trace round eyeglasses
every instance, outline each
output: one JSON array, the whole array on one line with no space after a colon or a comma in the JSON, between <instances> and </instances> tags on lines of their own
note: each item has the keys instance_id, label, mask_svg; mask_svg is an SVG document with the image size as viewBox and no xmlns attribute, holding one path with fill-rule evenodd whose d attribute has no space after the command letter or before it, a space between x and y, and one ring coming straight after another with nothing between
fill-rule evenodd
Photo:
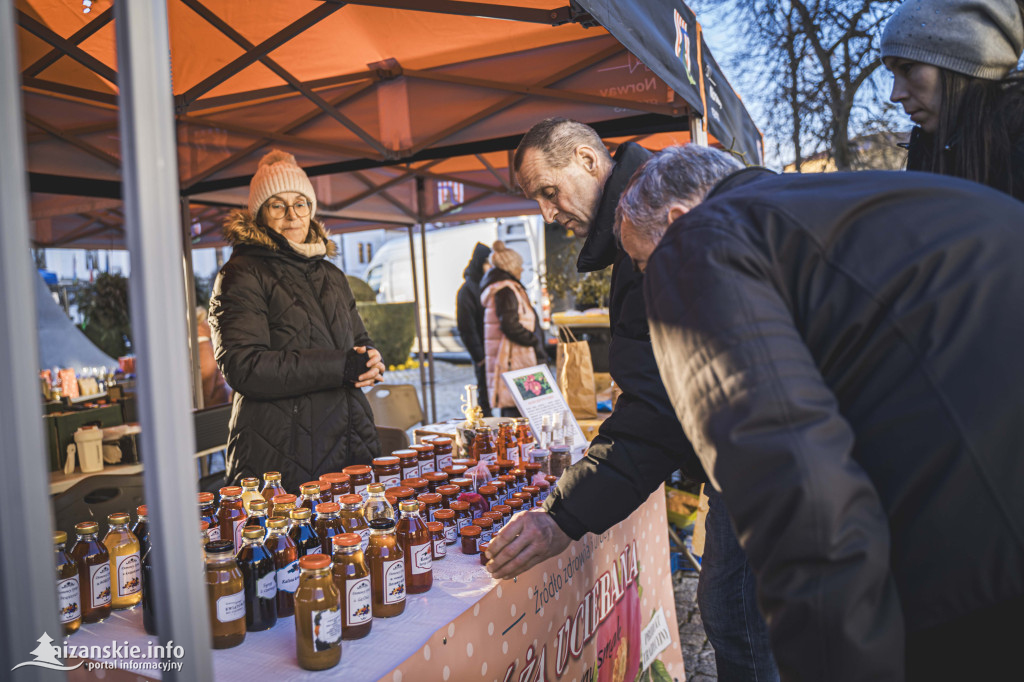
<instances>
[{"instance_id":1,"label":"round eyeglasses","mask_svg":"<svg viewBox=\"0 0 1024 682\"><path fill-rule=\"evenodd\" d=\"M278 219L284 218L287 214L290 208L296 216L301 218L309 215L311 210L311 203L304 199L300 199L293 204L288 204L281 200L271 200L265 205L269 218Z\"/></svg>"}]
</instances>

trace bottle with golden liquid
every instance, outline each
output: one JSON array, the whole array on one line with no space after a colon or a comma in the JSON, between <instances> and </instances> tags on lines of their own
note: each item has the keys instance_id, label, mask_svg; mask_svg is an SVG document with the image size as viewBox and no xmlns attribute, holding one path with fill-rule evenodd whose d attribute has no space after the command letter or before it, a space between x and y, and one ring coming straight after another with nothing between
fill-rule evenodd
<instances>
[{"instance_id":1,"label":"bottle with golden liquid","mask_svg":"<svg viewBox=\"0 0 1024 682\"><path fill-rule=\"evenodd\" d=\"M128 528L130 517L127 513L119 512L108 515L109 530L102 541L108 551L111 580L112 608L116 610L135 608L142 600L142 568L139 542Z\"/></svg>"},{"instance_id":2,"label":"bottle with golden liquid","mask_svg":"<svg viewBox=\"0 0 1024 682\"><path fill-rule=\"evenodd\" d=\"M432 586L432 537L419 513L419 503L415 501L404 501L400 503L401 516L396 526L396 535L406 558L405 567L406 589L408 594L426 593Z\"/></svg>"},{"instance_id":3,"label":"bottle with golden liquid","mask_svg":"<svg viewBox=\"0 0 1024 682\"><path fill-rule=\"evenodd\" d=\"M99 524L93 521L78 523L75 527L77 538L69 553L75 562L79 577L82 617L83 623L94 623L102 621L111 614L111 584L110 559L107 549L98 539Z\"/></svg>"},{"instance_id":4,"label":"bottle with golden liquid","mask_svg":"<svg viewBox=\"0 0 1024 682\"><path fill-rule=\"evenodd\" d=\"M220 489L221 500L217 515L217 521L220 533L220 538L226 540L232 540L236 553L241 547L242 541L241 534L246 522L247 515L242 502L242 488L238 486L227 486Z\"/></svg>"},{"instance_id":5,"label":"bottle with golden liquid","mask_svg":"<svg viewBox=\"0 0 1024 682\"><path fill-rule=\"evenodd\" d=\"M299 666L308 670L323 670L336 666L341 659L342 617L339 593L333 582L331 574L331 559L327 555L316 553L301 558L299 562L301 573L299 587L295 595L295 620L296 650Z\"/></svg>"},{"instance_id":6,"label":"bottle with golden liquid","mask_svg":"<svg viewBox=\"0 0 1024 682\"><path fill-rule=\"evenodd\" d=\"M271 518L275 517L287 519L288 523L288 528L291 529L291 511L296 509L297 496L292 494L286 494L276 495L270 508L273 510L270 514Z\"/></svg>"},{"instance_id":7,"label":"bottle with golden liquid","mask_svg":"<svg viewBox=\"0 0 1024 682\"><path fill-rule=\"evenodd\" d=\"M272 518L267 521L267 536L264 542L265 548L273 556L276 574L277 588L277 612L279 618L287 617L294 614L294 595L299 583L300 572L298 564L298 551L294 542L288 534L288 521L282 518Z\"/></svg>"},{"instance_id":8,"label":"bottle with golden liquid","mask_svg":"<svg viewBox=\"0 0 1024 682\"><path fill-rule=\"evenodd\" d=\"M66 635L72 634L78 630L82 622L82 613L78 572L75 564L64 550L67 537L66 531L56 531L53 536L55 548L56 579L59 621Z\"/></svg>"},{"instance_id":9,"label":"bottle with golden liquid","mask_svg":"<svg viewBox=\"0 0 1024 682\"><path fill-rule=\"evenodd\" d=\"M212 639L212 649L223 649L230 648L240 644L244 641L246 633L246 615L244 581L236 562L232 540L219 540L206 544L206 575L208 607Z\"/></svg>"},{"instance_id":10,"label":"bottle with golden liquid","mask_svg":"<svg viewBox=\"0 0 1024 682\"><path fill-rule=\"evenodd\" d=\"M405 555L395 535L395 525L393 521L383 519L370 522L370 536L365 556L371 576L372 596L372 612L374 617L394 617L404 612L406 601L405 568Z\"/></svg>"},{"instance_id":11,"label":"bottle with golden liquid","mask_svg":"<svg viewBox=\"0 0 1024 682\"><path fill-rule=\"evenodd\" d=\"M280 472L267 472L263 474L264 482L264 488L262 489L261 494L268 504L268 516L274 516L274 505L273 498L278 495L287 494L281 483L281 476Z\"/></svg>"},{"instance_id":12,"label":"bottle with golden liquid","mask_svg":"<svg viewBox=\"0 0 1024 682\"><path fill-rule=\"evenodd\" d=\"M343 616L342 625L342 638L349 640L359 639L369 634L372 626L372 591L370 575L361 546L361 537L353 533L342 533L332 538L333 552L332 578L340 596Z\"/></svg>"},{"instance_id":13,"label":"bottle with golden liquid","mask_svg":"<svg viewBox=\"0 0 1024 682\"><path fill-rule=\"evenodd\" d=\"M358 534L361 539L361 550L365 552L369 536L369 526L363 514L363 500L362 495L354 494L343 495L340 499L341 508L339 516L343 532Z\"/></svg>"},{"instance_id":14,"label":"bottle with golden liquid","mask_svg":"<svg viewBox=\"0 0 1024 682\"><path fill-rule=\"evenodd\" d=\"M263 497L259 489L260 480L255 477L247 477L240 481L242 491L241 495L243 507L248 515L250 508L250 503L254 500L261 500L266 501Z\"/></svg>"}]
</instances>

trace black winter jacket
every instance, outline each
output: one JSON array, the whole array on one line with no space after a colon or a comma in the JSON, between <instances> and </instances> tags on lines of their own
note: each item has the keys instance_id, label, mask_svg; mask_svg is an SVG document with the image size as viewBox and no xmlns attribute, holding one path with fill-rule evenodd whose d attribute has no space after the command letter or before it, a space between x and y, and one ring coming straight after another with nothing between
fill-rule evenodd
<instances>
[{"instance_id":1,"label":"black winter jacket","mask_svg":"<svg viewBox=\"0 0 1024 682\"><path fill-rule=\"evenodd\" d=\"M995 178L994 188L1012 195L1019 200L1024 201L1024 135L1021 135L1014 146L1010 159L1011 171L1007 177L999 177ZM906 166L906 170L923 171L927 170L928 158L932 152L933 142L933 136L925 132L919 125L912 129L909 141L906 146L908 151ZM953 164L960 145L955 137L945 147L944 152L947 164Z\"/></svg>"},{"instance_id":2,"label":"black winter jacket","mask_svg":"<svg viewBox=\"0 0 1024 682\"><path fill-rule=\"evenodd\" d=\"M217 363L234 392L226 465L228 483L237 484L244 477L261 477L265 471L281 471L284 489L295 493L301 484L355 463L366 463L381 453L372 412L362 391L354 387L353 379L366 370L364 360L349 351L356 345L373 345L360 318L345 274L323 257L305 258L291 249L280 235L260 229L245 216L237 216L225 232L235 246L231 257L218 274L211 299L209 317ZM323 239L333 247L317 223L313 223Z\"/></svg>"},{"instance_id":3,"label":"black winter jacket","mask_svg":"<svg viewBox=\"0 0 1024 682\"><path fill-rule=\"evenodd\" d=\"M483 339L484 311L480 298L482 293L481 280L484 274L483 265L491 249L482 244L477 244L470 262L464 270L464 283L458 290L456 296L456 319L460 337L475 364L485 360L485 351Z\"/></svg>"},{"instance_id":4,"label":"black winter jacket","mask_svg":"<svg viewBox=\"0 0 1024 682\"><path fill-rule=\"evenodd\" d=\"M774 653L784 680L903 680L904 636L1024 594L1024 354L1020 353L1024 330L1024 205L983 185L934 174L882 172L775 175L762 169L747 169L722 180L704 202L672 225L650 258L644 290L655 353L680 422L722 490L725 505L757 579L759 604L770 628Z\"/></svg>"},{"instance_id":5,"label":"black winter jacket","mask_svg":"<svg viewBox=\"0 0 1024 682\"><path fill-rule=\"evenodd\" d=\"M678 468L694 480L704 480L704 473L675 416L655 361L645 314L642 286L643 276L635 271L632 262L616 241L613 232L615 210L621 194L635 171L651 156L650 152L631 142L619 147L615 156L615 166L605 185L597 214L578 259L577 268L582 273L613 266L609 308L611 331L609 351L609 371L622 392L611 415L603 422L585 457L562 476L554 492L544 506L565 533L576 540L587 532L601 533L629 516Z\"/></svg>"}]
</instances>

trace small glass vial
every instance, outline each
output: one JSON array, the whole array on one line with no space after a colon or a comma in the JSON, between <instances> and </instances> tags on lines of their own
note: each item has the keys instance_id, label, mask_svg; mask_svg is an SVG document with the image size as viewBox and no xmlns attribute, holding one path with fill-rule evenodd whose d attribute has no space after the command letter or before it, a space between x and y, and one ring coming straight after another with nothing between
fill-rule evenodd
<instances>
[{"instance_id":1,"label":"small glass vial","mask_svg":"<svg viewBox=\"0 0 1024 682\"><path fill-rule=\"evenodd\" d=\"M233 542L226 539L208 543L206 547L206 575L208 607L212 639L212 649L226 649L239 645L244 641L246 633L246 615L244 581L235 558Z\"/></svg>"},{"instance_id":2,"label":"small glass vial","mask_svg":"<svg viewBox=\"0 0 1024 682\"><path fill-rule=\"evenodd\" d=\"M445 541L447 545L451 545L455 543L458 535L458 527L455 521L455 511L448 509L443 509L435 512L435 522L439 522L442 524Z\"/></svg>"},{"instance_id":3,"label":"small glass vial","mask_svg":"<svg viewBox=\"0 0 1024 682\"><path fill-rule=\"evenodd\" d=\"M266 531L266 525L268 520L267 513L268 503L261 498L252 500L249 506L249 515L246 522L246 528L258 527Z\"/></svg>"},{"instance_id":4,"label":"small glass vial","mask_svg":"<svg viewBox=\"0 0 1024 682\"><path fill-rule=\"evenodd\" d=\"M375 482L382 484L385 489L399 485L402 478L402 474L398 456L375 457L372 462L374 478Z\"/></svg>"},{"instance_id":5,"label":"small glass vial","mask_svg":"<svg viewBox=\"0 0 1024 682\"><path fill-rule=\"evenodd\" d=\"M289 534L297 548L299 557L321 553L321 544L319 538L310 523L311 513L309 509L299 508L290 512L292 524Z\"/></svg>"},{"instance_id":6,"label":"small glass vial","mask_svg":"<svg viewBox=\"0 0 1024 682\"><path fill-rule=\"evenodd\" d=\"M277 623L277 584L274 558L264 545L263 538L264 534L262 528L250 526L242 530L243 545L237 554L236 560L243 579L245 598L245 623L247 632L267 630Z\"/></svg>"},{"instance_id":7,"label":"small glass vial","mask_svg":"<svg viewBox=\"0 0 1024 682\"><path fill-rule=\"evenodd\" d=\"M288 521L281 518L272 518L267 521L267 534L264 544L267 551L273 556L276 575L277 591L277 614L279 618L291 616L294 612L294 594L299 585L300 570L298 564L298 550L294 542L288 534Z\"/></svg>"},{"instance_id":8,"label":"small glass vial","mask_svg":"<svg viewBox=\"0 0 1024 682\"><path fill-rule=\"evenodd\" d=\"M448 437L434 437L431 442L434 449L436 471L444 471L445 468L453 465L452 450L452 439Z\"/></svg>"},{"instance_id":9,"label":"small glass vial","mask_svg":"<svg viewBox=\"0 0 1024 682\"><path fill-rule=\"evenodd\" d=\"M263 474L264 484L261 494L264 499L268 504L268 515L274 516L273 505L273 497L287 493L281 484L282 475L278 472L267 472Z\"/></svg>"},{"instance_id":10,"label":"small glass vial","mask_svg":"<svg viewBox=\"0 0 1024 682\"><path fill-rule=\"evenodd\" d=\"M82 622L82 613L78 570L74 562L65 551L65 544L67 540L67 535L65 531L55 531L53 537L55 549L56 583L58 599L58 611L59 621L65 635L70 635L78 630Z\"/></svg>"},{"instance_id":11,"label":"small glass vial","mask_svg":"<svg viewBox=\"0 0 1024 682\"><path fill-rule=\"evenodd\" d=\"M101 622L111 614L111 578L109 553L103 543L97 538L99 527L98 523L91 521L79 523L75 527L77 538L69 553L75 563L78 572L83 623Z\"/></svg>"},{"instance_id":12,"label":"small glass vial","mask_svg":"<svg viewBox=\"0 0 1024 682\"><path fill-rule=\"evenodd\" d=\"M401 479L416 478L420 476L420 469L418 455L417 451L412 449L395 450L392 455L398 458L401 471Z\"/></svg>"},{"instance_id":13,"label":"small glass vial","mask_svg":"<svg viewBox=\"0 0 1024 682\"><path fill-rule=\"evenodd\" d=\"M414 501L405 501L400 504L401 515L396 528L396 534L406 558L405 569L406 587L408 594L417 594L429 591L432 585L432 540L429 531L419 513L419 505Z\"/></svg>"},{"instance_id":14,"label":"small glass vial","mask_svg":"<svg viewBox=\"0 0 1024 682\"><path fill-rule=\"evenodd\" d=\"M136 510L137 514L137 521L131 529L132 534L136 537L140 545L140 556L144 556L149 546L149 537L148 510L146 505L139 505Z\"/></svg>"},{"instance_id":15,"label":"small glass vial","mask_svg":"<svg viewBox=\"0 0 1024 682\"><path fill-rule=\"evenodd\" d=\"M427 473L431 473L437 471L433 445L426 443L410 445L410 449L414 450L417 454L419 469L419 476L424 477Z\"/></svg>"},{"instance_id":16,"label":"small glass vial","mask_svg":"<svg viewBox=\"0 0 1024 682\"><path fill-rule=\"evenodd\" d=\"M247 514L250 512L250 503L257 499L266 501L263 497L259 489L260 482L258 478L254 477L247 477L240 480L240 484L242 491L241 495L243 506Z\"/></svg>"},{"instance_id":17,"label":"small glass vial","mask_svg":"<svg viewBox=\"0 0 1024 682\"><path fill-rule=\"evenodd\" d=\"M345 531L340 520L340 505L333 502L327 502L316 505L317 517L314 526L316 533L320 539L322 553L328 556L333 555L332 537Z\"/></svg>"},{"instance_id":18,"label":"small glass vial","mask_svg":"<svg viewBox=\"0 0 1024 682\"><path fill-rule=\"evenodd\" d=\"M444 524L439 521L436 521L425 524L430 534L432 546L431 552L432 554L432 561L436 561L445 558L447 545L444 530Z\"/></svg>"},{"instance_id":19,"label":"small glass vial","mask_svg":"<svg viewBox=\"0 0 1024 682\"><path fill-rule=\"evenodd\" d=\"M361 539L361 551L365 552L370 533L368 524L363 514L363 498L356 494L343 495L340 501L340 507L339 517L343 532L357 534Z\"/></svg>"},{"instance_id":20,"label":"small glass vial","mask_svg":"<svg viewBox=\"0 0 1024 682\"><path fill-rule=\"evenodd\" d=\"M461 500L457 500L450 503L450 509L455 512L455 518L456 526L459 532L466 526L472 524L473 519L473 515L468 502Z\"/></svg>"},{"instance_id":21,"label":"small glass vial","mask_svg":"<svg viewBox=\"0 0 1024 682\"><path fill-rule=\"evenodd\" d=\"M460 530L461 542L461 549L463 554L474 555L479 553L479 543L482 531L481 527L472 524L464 527Z\"/></svg>"},{"instance_id":22,"label":"small glass vial","mask_svg":"<svg viewBox=\"0 0 1024 682\"><path fill-rule=\"evenodd\" d=\"M329 489L331 494L331 501L339 503L340 497L344 495L350 494L352 490L350 482L350 478L347 474L339 472L324 473L319 478L325 489Z\"/></svg>"},{"instance_id":23,"label":"small glass vial","mask_svg":"<svg viewBox=\"0 0 1024 682\"><path fill-rule=\"evenodd\" d=\"M349 475L352 492L361 495L365 503L367 497L367 486L374 481L371 467L367 465L353 465L344 468L343 473Z\"/></svg>"},{"instance_id":24,"label":"small glass vial","mask_svg":"<svg viewBox=\"0 0 1024 682\"><path fill-rule=\"evenodd\" d=\"M130 517L127 513L120 512L108 515L108 531L102 541L109 555L110 574L112 598L111 605L114 610L130 609L138 605L142 598L142 584L140 547L137 539L128 528Z\"/></svg>"},{"instance_id":25,"label":"small glass vial","mask_svg":"<svg viewBox=\"0 0 1024 682\"><path fill-rule=\"evenodd\" d=\"M384 495L385 487L382 483L374 483L367 487L367 497L363 509L363 513L367 522L372 528L375 521L387 521L393 523L395 522L395 511Z\"/></svg>"},{"instance_id":26,"label":"small glass vial","mask_svg":"<svg viewBox=\"0 0 1024 682\"><path fill-rule=\"evenodd\" d=\"M227 486L219 489L221 499L217 517L220 533L220 538L233 541L236 553L240 548L242 539L241 534L246 522L247 514L244 508L241 497L242 493L242 488L238 486Z\"/></svg>"},{"instance_id":27,"label":"small glass vial","mask_svg":"<svg viewBox=\"0 0 1024 682\"><path fill-rule=\"evenodd\" d=\"M361 546L362 538L354 533L342 533L332 538L333 550L332 578L340 596L342 609L342 638L346 640L360 639L369 634L372 626L372 589L370 575Z\"/></svg>"},{"instance_id":28,"label":"small glass vial","mask_svg":"<svg viewBox=\"0 0 1024 682\"><path fill-rule=\"evenodd\" d=\"M205 521L209 524L207 534L208 541L215 541L220 539L220 533L214 494L207 492L199 492L198 497L200 520Z\"/></svg>"},{"instance_id":29,"label":"small glass vial","mask_svg":"<svg viewBox=\"0 0 1024 682\"><path fill-rule=\"evenodd\" d=\"M372 523L366 555L366 561L371 573L371 579L373 603L372 609L374 617L393 617L404 613L406 602L405 567L405 556L395 534L395 523L386 519L381 519Z\"/></svg>"},{"instance_id":30,"label":"small glass vial","mask_svg":"<svg viewBox=\"0 0 1024 682\"><path fill-rule=\"evenodd\" d=\"M295 627L297 659L300 667L309 670L322 670L334 667L341 661L342 616L339 594L331 576L331 561L329 556L317 553L300 558L301 575L299 587L295 595Z\"/></svg>"}]
</instances>

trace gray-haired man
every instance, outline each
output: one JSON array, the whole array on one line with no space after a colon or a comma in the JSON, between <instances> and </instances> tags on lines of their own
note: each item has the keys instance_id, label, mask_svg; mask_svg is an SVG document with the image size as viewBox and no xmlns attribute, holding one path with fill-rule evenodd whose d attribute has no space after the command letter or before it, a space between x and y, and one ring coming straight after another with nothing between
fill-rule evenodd
<instances>
[{"instance_id":1,"label":"gray-haired man","mask_svg":"<svg viewBox=\"0 0 1024 682\"><path fill-rule=\"evenodd\" d=\"M644 290L655 355L676 414L723 499L757 577L759 604L766 617L783 680L917 680L1008 679L1019 666L1008 662L1024 639L1024 469L1024 356L1018 347L1024 331L1024 204L981 185L932 174L875 172L780 176L759 168L729 174L710 149L670 148L644 165L622 195L617 226L628 253L646 270Z\"/></svg>"}]
</instances>

